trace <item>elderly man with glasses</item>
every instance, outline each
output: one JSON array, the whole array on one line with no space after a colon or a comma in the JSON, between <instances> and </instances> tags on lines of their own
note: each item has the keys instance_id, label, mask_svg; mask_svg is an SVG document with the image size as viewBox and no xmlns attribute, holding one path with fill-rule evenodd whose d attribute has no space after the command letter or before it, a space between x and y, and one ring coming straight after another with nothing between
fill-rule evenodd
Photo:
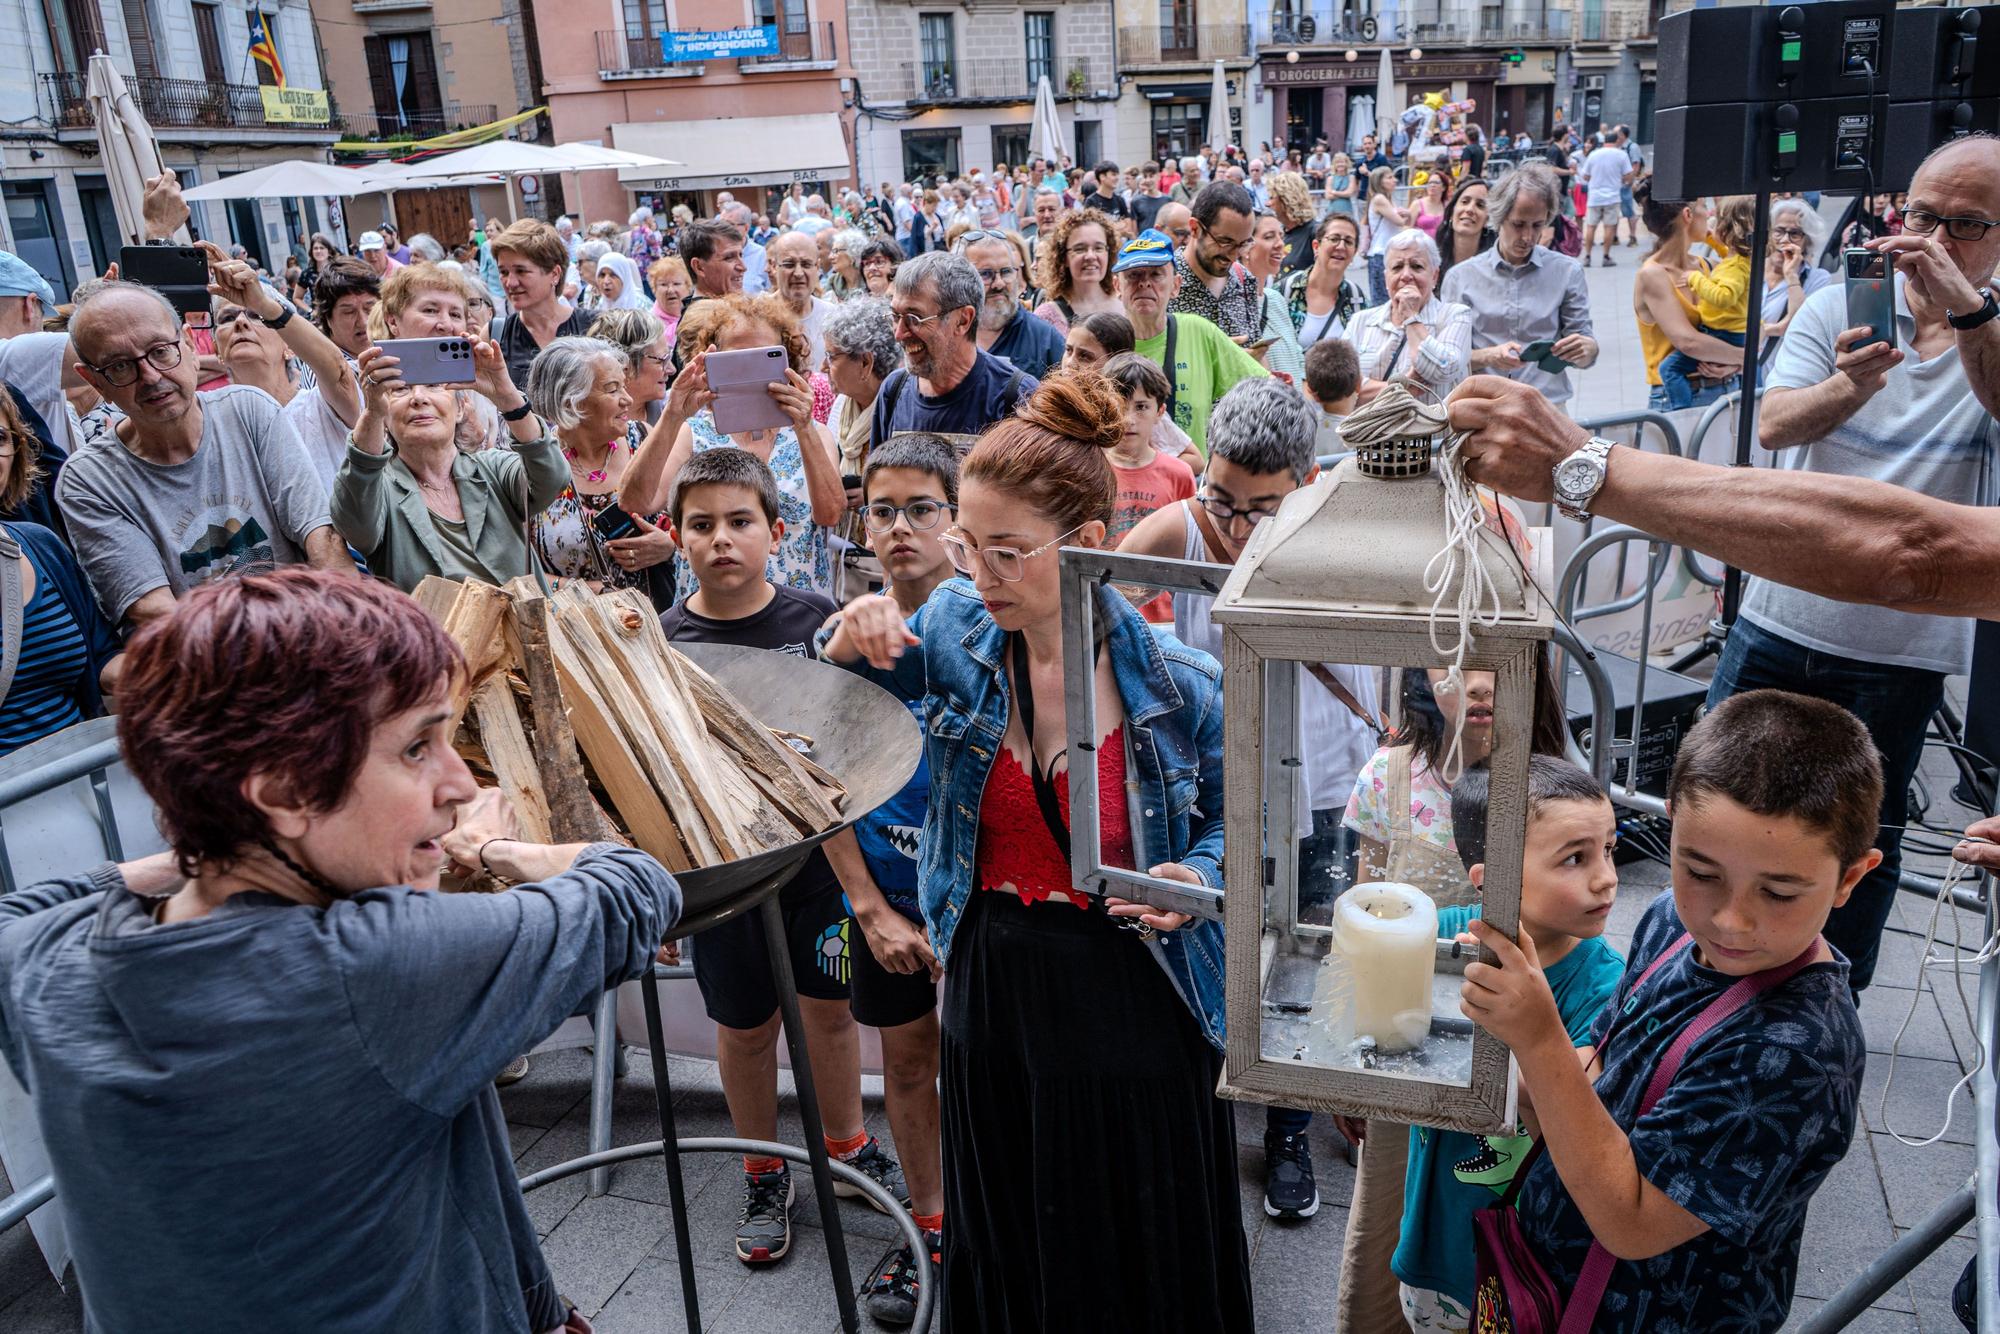
<instances>
[{"instance_id":1,"label":"elderly man with glasses","mask_svg":"<svg viewBox=\"0 0 2000 1334\"><path fill-rule=\"evenodd\" d=\"M175 310L159 292L134 282L104 282L77 304L69 326L79 375L125 415L117 429L71 455L58 483L56 494L84 569L107 619L130 628L171 611L174 601L200 583L232 573L305 562L324 569L353 569L353 562L331 524L328 495L296 434L269 393L244 384L197 393L198 363ZM279 330L297 317L285 310L264 323Z\"/></svg>"},{"instance_id":2,"label":"elderly man with glasses","mask_svg":"<svg viewBox=\"0 0 2000 1334\"><path fill-rule=\"evenodd\" d=\"M1037 378L1062 361L1065 340L1054 328L1020 304L1025 281L1022 251L1013 238L998 230L982 229L965 233L956 248L972 265L983 286L984 298L979 312L977 342L981 348Z\"/></svg>"},{"instance_id":3,"label":"elderly man with glasses","mask_svg":"<svg viewBox=\"0 0 2000 1334\"><path fill-rule=\"evenodd\" d=\"M932 250L908 260L897 269L890 302L892 327L907 364L886 377L876 397L870 448L877 448L898 433L927 432L946 436L967 445L989 425L1012 414L1016 405L1039 385L1036 376L980 347L977 336L986 296L978 273L964 256Z\"/></svg>"},{"instance_id":4,"label":"elderly man with glasses","mask_svg":"<svg viewBox=\"0 0 2000 1334\"><path fill-rule=\"evenodd\" d=\"M1787 469L1885 481L1943 501L1984 507L1996 504L1996 445L2000 443L2000 309L1993 288L2000 238L2000 140L1980 138L1952 141L1926 158L1912 180L1902 234L1870 240L1867 248L1895 257L1893 338L1883 340L1867 327L1849 327L1843 286L1832 283L1804 300L1776 354L1759 418L1760 441ZM1824 935L1851 963L1850 985L1858 994L1872 979L1880 935L1895 898L1908 791L1947 677L1971 669L1974 621L1842 604L1768 579L1752 580L1710 687L1711 706L1741 691L1770 687L1812 695L1844 706L1867 724L1883 759L1882 861L1831 915Z\"/></svg>"},{"instance_id":5,"label":"elderly man with glasses","mask_svg":"<svg viewBox=\"0 0 2000 1334\"><path fill-rule=\"evenodd\" d=\"M827 315L837 307L835 303L817 295L821 265L819 249L814 237L805 233L794 231L779 235L765 251L770 287L779 295L798 318L809 347L807 374L824 370L826 358L824 327Z\"/></svg>"}]
</instances>

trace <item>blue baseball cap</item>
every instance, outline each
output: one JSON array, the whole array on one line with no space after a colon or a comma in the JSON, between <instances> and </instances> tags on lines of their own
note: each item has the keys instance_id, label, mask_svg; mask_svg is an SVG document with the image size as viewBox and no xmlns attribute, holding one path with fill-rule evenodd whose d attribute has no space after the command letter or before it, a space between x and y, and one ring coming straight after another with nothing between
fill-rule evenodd
<instances>
[{"instance_id":1,"label":"blue baseball cap","mask_svg":"<svg viewBox=\"0 0 2000 1334\"><path fill-rule=\"evenodd\" d=\"M57 303L54 291L46 280L34 269L18 256L10 252L0 251L0 297L37 296L48 313L53 313Z\"/></svg>"},{"instance_id":2,"label":"blue baseball cap","mask_svg":"<svg viewBox=\"0 0 2000 1334\"><path fill-rule=\"evenodd\" d=\"M1140 267L1155 267L1173 264L1173 241L1167 234L1157 229L1149 228L1120 248L1118 258L1111 270L1113 274Z\"/></svg>"}]
</instances>

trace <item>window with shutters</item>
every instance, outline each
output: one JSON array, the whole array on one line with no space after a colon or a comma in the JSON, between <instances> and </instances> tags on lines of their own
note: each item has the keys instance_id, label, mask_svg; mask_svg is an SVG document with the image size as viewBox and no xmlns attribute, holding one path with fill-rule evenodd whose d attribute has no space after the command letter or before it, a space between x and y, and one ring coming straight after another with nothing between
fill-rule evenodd
<instances>
[{"instance_id":1,"label":"window with shutters","mask_svg":"<svg viewBox=\"0 0 2000 1334\"><path fill-rule=\"evenodd\" d=\"M1050 12L1028 12L1024 16L1026 55L1026 82L1030 93L1036 89L1041 79L1054 79L1054 14Z\"/></svg>"},{"instance_id":2,"label":"window with shutters","mask_svg":"<svg viewBox=\"0 0 2000 1334\"><path fill-rule=\"evenodd\" d=\"M66 71L79 74L85 71L90 54L98 50L109 50L100 13L94 0L42 0L43 13L59 67Z\"/></svg>"},{"instance_id":3,"label":"window with shutters","mask_svg":"<svg viewBox=\"0 0 2000 1334\"><path fill-rule=\"evenodd\" d=\"M430 31L370 35L363 38L376 114L384 126L410 130L442 125L445 116Z\"/></svg>"},{"instance_id":4,"label":"window with shutters","mask_svg":"<svg viewBox=\"0 0 2000 1334\"><path fill-rule=\"evenodd\" d=\"M284 50L277 43L277 15L268 11L261 11L263 29L282 68L285 56ZM262 61L252 58L251 63L254 68L258 85L276 87L279 82L274 71ZM127 0L129 4L138 0Z\"/></svg>"},{"instance_id":5,"label":"window with shutters","mask_svg":"<svg viewBox=\"0 0 2000 1334\"><path fill-rule=\"evenodd\" d=\"M194 26L204 77L210 83L226 83L226 71L222 51L219 5L210 3L196 3L191 6Z\"/></svg>"},{"instance_id":6,"label":"window with shutters","mask_svg":"<svg viewBox=\"0 0 2000 1334\"><path fill-rule=\"evenodd\" d=\"M626 34L629 39L651 42L662 32L669 28L665 0L623 0L623 12Z\"/></svg>"},{"instance_id":7,"label":"window with shutters","mask_svg":"<svg viewBox=\"0 0 2000 1334\"><path fill-rule=\"evenodd\" d=\"M132 55L135 74L141 77L157 77L160 73L156 51L153 23L145 0L121 0L120 8L125 24Z\"/></svg>"}]
</instances>

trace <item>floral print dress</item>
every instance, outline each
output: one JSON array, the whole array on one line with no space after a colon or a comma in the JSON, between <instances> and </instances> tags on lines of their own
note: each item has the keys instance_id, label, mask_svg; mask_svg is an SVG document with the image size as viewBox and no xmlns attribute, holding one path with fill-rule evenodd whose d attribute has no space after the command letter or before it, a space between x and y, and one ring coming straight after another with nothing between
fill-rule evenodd
<instances>
[{"instance_id":1,"label":"floral print dress","mask_svg":"<svg viewBox=\"0 0 2000 1334\"><path fill-rule=\"evenodd\" d=\"M584 579L598 582L606 591L619 588L648 589L649 569L627 570L613 559L601 535L593 526L591 520L617 503L618 491L593 494L578 494L573 482L535 520L532 533L537 556L551 574L563 579ZM643 422L630 423L625 443L628 459L637 452L647 430ZM667 515L647 516L649 522L665 527Z\"/></svg>"}]
</instances>

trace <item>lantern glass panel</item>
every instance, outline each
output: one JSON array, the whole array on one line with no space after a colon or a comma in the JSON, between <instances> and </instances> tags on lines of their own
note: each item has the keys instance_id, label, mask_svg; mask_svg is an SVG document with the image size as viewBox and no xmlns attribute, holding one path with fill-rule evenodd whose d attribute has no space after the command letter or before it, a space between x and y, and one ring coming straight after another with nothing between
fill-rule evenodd
<instances>
[{"instance_id":1,"label":"lantern glass panel","mask_svg":"<svg viewBox=\"0 0 2000 1334\"><path fill-rule=\"evenodd\" d=\"M1492 739L1494 674L1468 671L1463 690L1444 689L1445 671L1414 663L1378 670L1388 688L1382 701L1402 732L1437 746L1398 746L1363 764L1350 791L1329 802L1328 776L1302 764L1277 740L1285 731L1272 726L1286 696L1276 677L1296 675L1303 751L1325 750L1354 720L1312 664L1266 659L1264 786L1268 964L1263 975L1259 1052L1261 1059L1300 1068L1363 1072L1466 1089L1472 1082L1473 1027L1459 1009L1460 974L1472 951L1440 940L1439 911L1478 903L1479 893L1457 849L1484 847L1484 824L1455 830L1444 756L1455 720L1465 717L1464 764L1483 757ZM1279 857L1288 824L1298 831L1291 859ZM1289 782L1304 767L1307 781ZM1293 864L1289 884L1282 864Z\"/></svg>"}]
</instances>

